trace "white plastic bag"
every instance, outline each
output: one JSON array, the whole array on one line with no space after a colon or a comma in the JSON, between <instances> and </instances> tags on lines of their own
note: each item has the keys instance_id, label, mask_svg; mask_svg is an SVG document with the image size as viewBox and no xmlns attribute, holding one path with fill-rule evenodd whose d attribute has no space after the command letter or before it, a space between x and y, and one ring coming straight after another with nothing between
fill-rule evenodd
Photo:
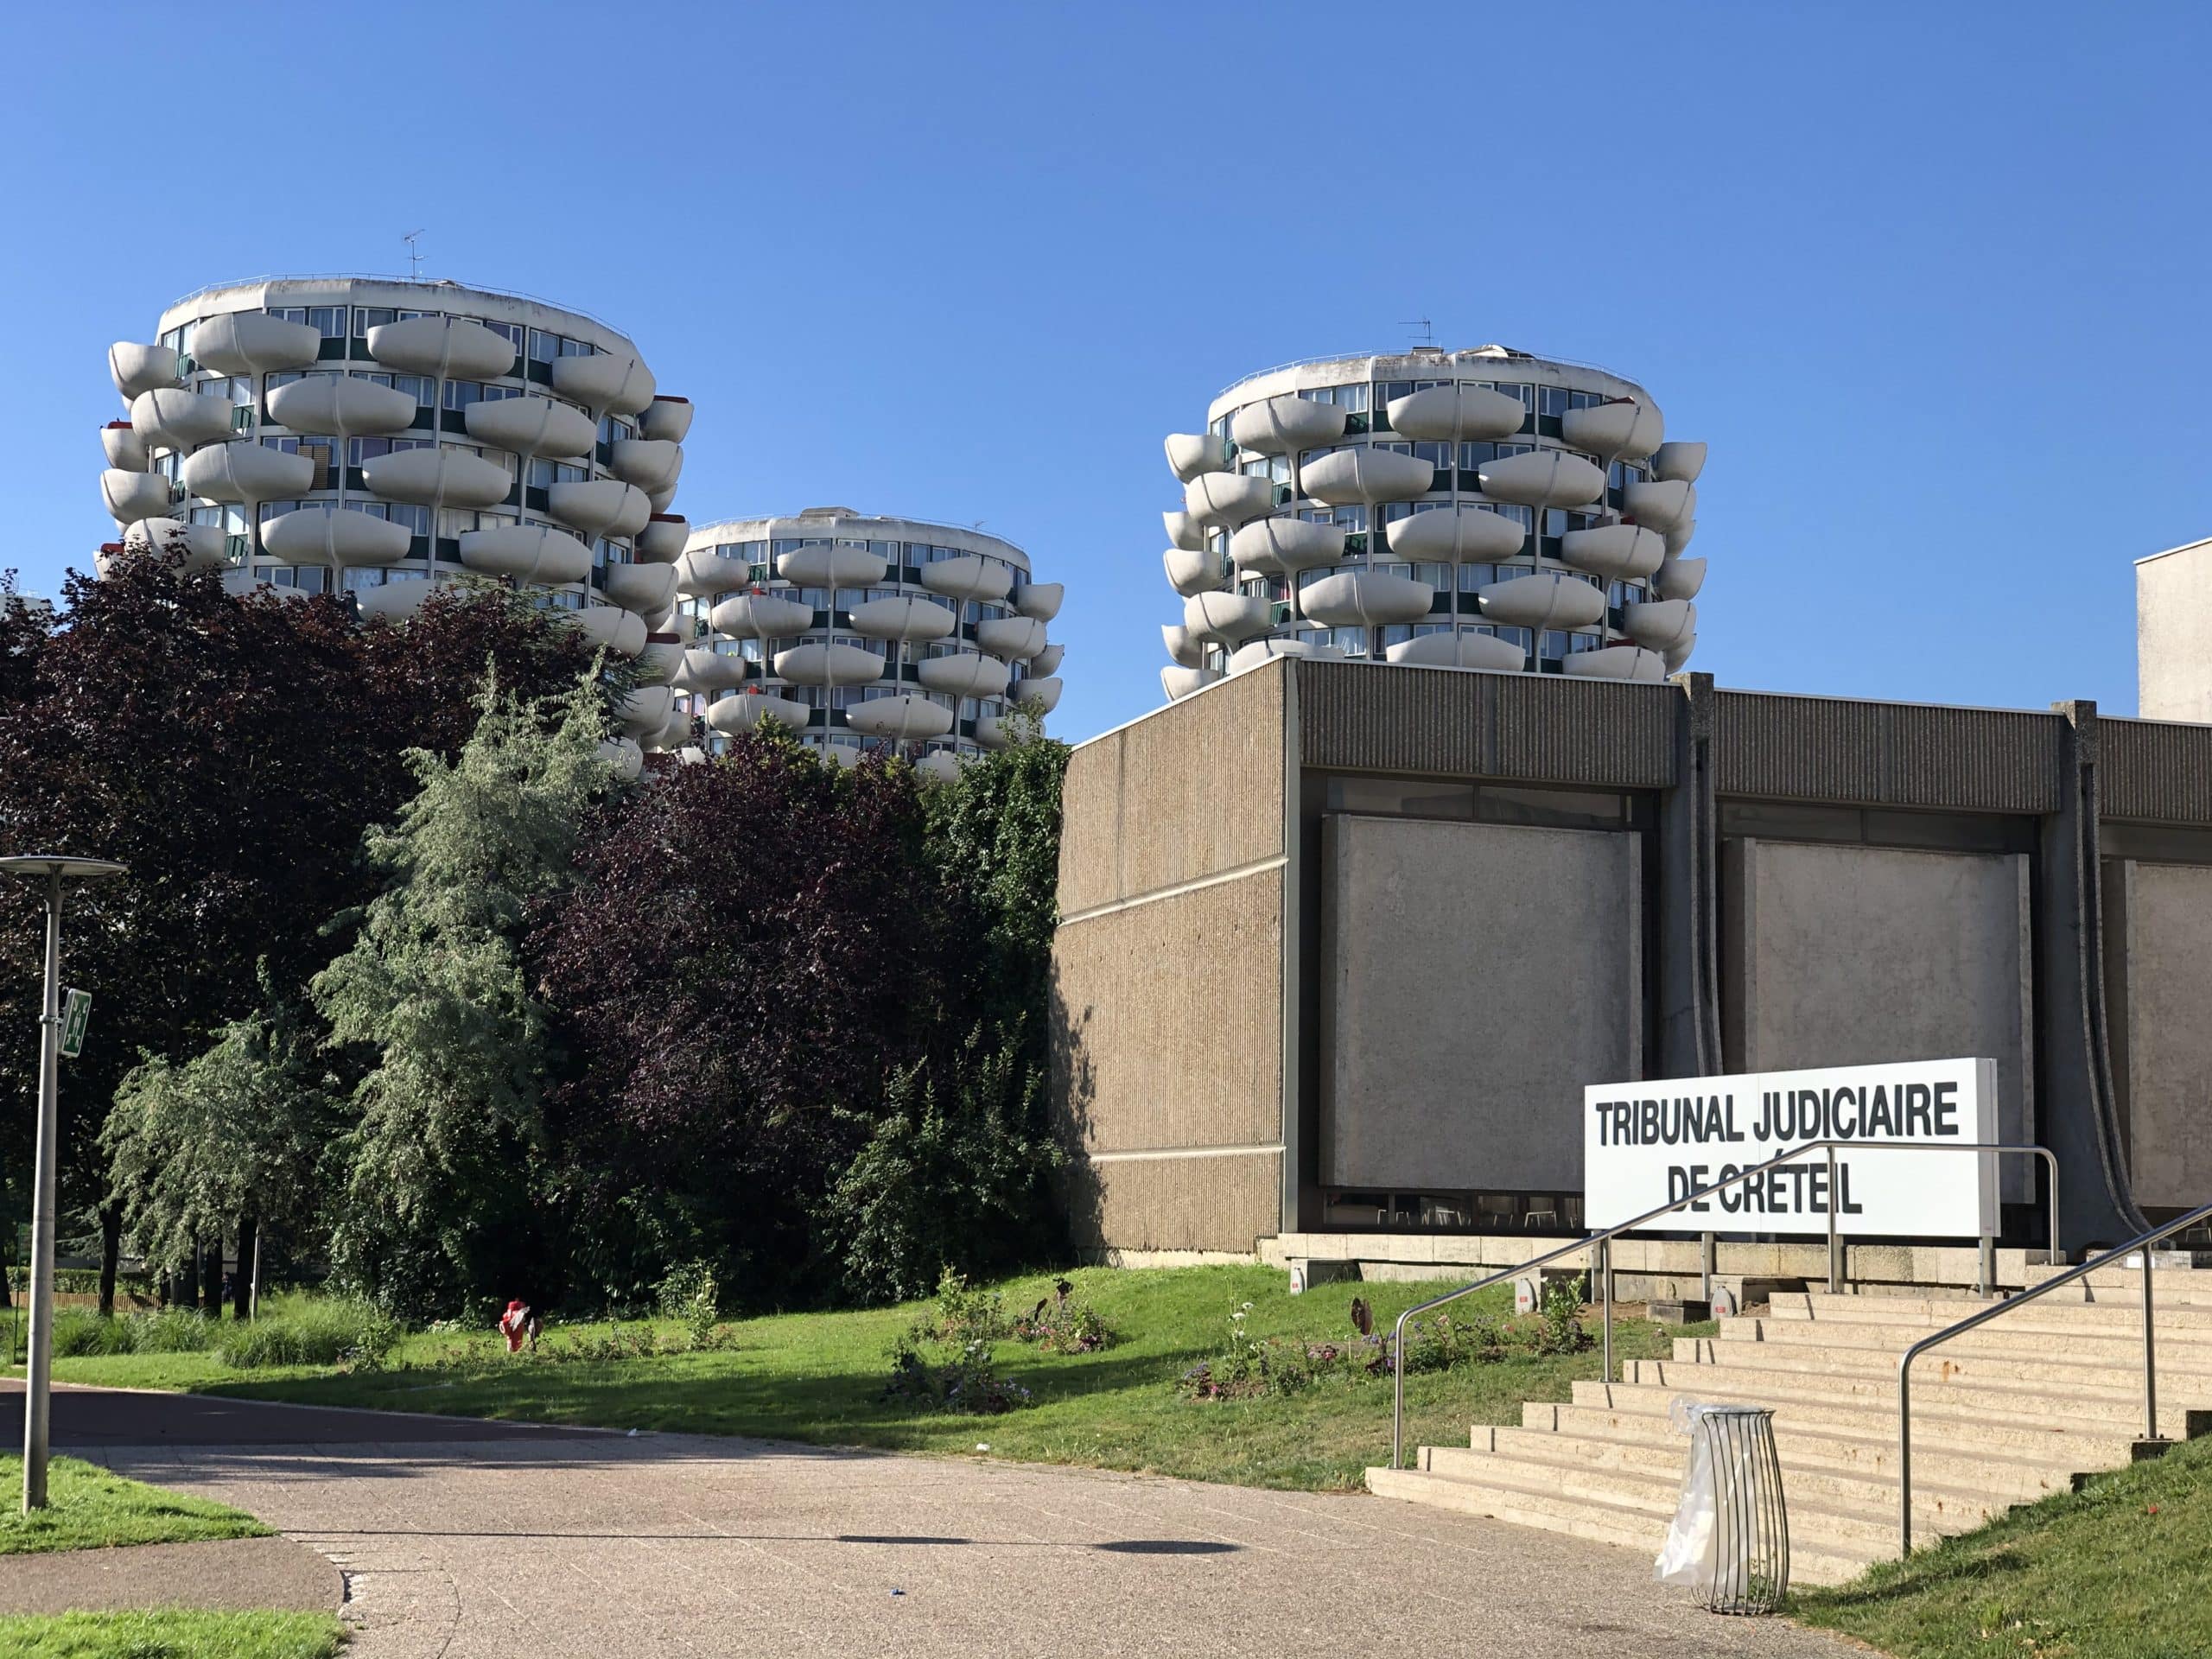
<instances>
[{"instance_id":1,"label":"white plastic bag","mask_svg":"<svg viewBox=\"0 0 2212 1659\"><path fill-rule=\"evenodd\" d=\"M1697 1433L1699 1422L1714 1407L1678 1397L1669 1403L1669 1420L1672 1429L1690 1438L1689 1453L1675 1513L1654 1567L1655 1581L1702 1590L1713 1584L1718 1498L1708 1437Z\"/></svg>"}]
</instances>

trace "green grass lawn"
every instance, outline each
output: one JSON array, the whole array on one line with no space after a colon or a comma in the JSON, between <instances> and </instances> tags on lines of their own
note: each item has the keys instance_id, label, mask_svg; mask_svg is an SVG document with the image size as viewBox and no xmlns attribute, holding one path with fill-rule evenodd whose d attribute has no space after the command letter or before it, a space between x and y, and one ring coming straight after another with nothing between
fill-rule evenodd
<instances>
[{"instance_id":1,"label":"green grass lawn","mask_svg":"<svg viewBox=\"0 0 2212 1659\"><path fill-rule=\"evenodd\" d=\"M1103 1352L1053 1357L1009 1340L995 1345L1002 1373L1035 1393L1032 1407L991 1418L944 1414L882 1398L890 1344L924 1306L763 1317L737 1323L734 1350L601 1363L544 1364L508 1360L491 1337L411 1336L381 1372L235 1371L206 1354L93 1357L57 1363L61 1379L303 1402L610 1427L739 1434L921 1452L993 1455L1286 1488L1341 1490L1357 1486L1363 1467L1388 1458L1391 1397L1388 1379L1326 1382L1294 1398L1210 1403L1179 1398L1173 1380L1220 1347L1231 1308L1249 1300L1252 1334L1342 1338L1352 1334L1348 1306L1356 1294L1370 1300L1380 1331L1402 1309L1452 1283L1329 1285L1292 1298L1283 1272L1262 1268L1217 1267L1149 1270L1083 1269L1068 1275L1124 1339ZM1599 1375L1596 1351L1551 1358L1520 1357L1407 1379L1408 1443L1464 1443L1473 1423L1516 1421L1523 1399L1565 1399L1573 1381ZM1674 1333L1639 1319L1616 1323L1616 1358L1662 1354ZM1008 1311L1023 1311L1050 1292L1051 1274L1012 1281L1001 1287ZM1503 1287L1471 1306L1497 1316L1510 1310Z\"/></svg>"},{"instance_id":2,"label":"green grass lawn","mask_svg":"<svg viewBox=\"0 0 2212 1659\"><path fill-rule=\"evenodd\" d=\"M1904 1659L2198 1659L2212 1651L2212 1440L2177 1447L2164 1458L2095 1478L2081 1493L2057 1496L2012 1511L1985 1529L1915 1554L1909 1561L1879 1566L1850 1586L1797 1594L1791 1611L1802 1622L1838 1630Z\"/></svg>"},{"instance_id":3,"label":"green grass lawn","mask_svg":"<svg viewBox=\"0 0 2212 1659\"><path fill-rule=\"evenodd\" d=\"M344 1637L339 1620L321 1613L161 1611L0 1617L0 1652L16 1659L327 1659L338 1653Z\"/></svg>"},{"instance_id":4,"label":"green grass lawn","mask_svg":"<svg viewBox=\"0 0 2212 1659\"><path fill-rule=\"evenodd\" d=\"M48 1466L48 1508L26 1516L18 1508L23 1466L20 1456L4 1456L0 1462L0 1554L49 1552L132 1545L267 1535L271 1530L245 1514L223 1505L124 1478L94 1465L67 1457L53 1457ZM0 1643L0 1653L16 1651Z\"/></svg>"}]
</instances>

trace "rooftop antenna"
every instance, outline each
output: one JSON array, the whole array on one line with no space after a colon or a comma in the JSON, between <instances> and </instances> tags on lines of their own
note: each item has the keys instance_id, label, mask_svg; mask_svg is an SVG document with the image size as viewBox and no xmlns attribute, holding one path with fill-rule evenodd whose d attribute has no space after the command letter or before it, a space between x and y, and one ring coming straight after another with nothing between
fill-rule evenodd
<instances>
[{"instance_id":1,"label":"rooftop antenna","mask_svg":"<svg viewBox=\"0 0 2212 1659\"><path fill-rule=\"evenodd\" d=\"M423 257L419 251L418 239L423 232L423 228L418 228L404 235L402 239L409 245L410 266L410 280L419 282L421 278L421 266Z\"/></svg>"},{"instance_id":2,"label":"rooftop antenna","mask_svg":"<svg viewBox=\"0 0 2212 1659\"><path fill-rule=\"evenodd\" d=\"M1413 320L1402 320L1399 326L1409 328L1418 327L1422 331L1421 339L1416 343L1424 346L1433 346L1433 324L1430 319L1425 317Z\"/></svg>"}]
</instances>

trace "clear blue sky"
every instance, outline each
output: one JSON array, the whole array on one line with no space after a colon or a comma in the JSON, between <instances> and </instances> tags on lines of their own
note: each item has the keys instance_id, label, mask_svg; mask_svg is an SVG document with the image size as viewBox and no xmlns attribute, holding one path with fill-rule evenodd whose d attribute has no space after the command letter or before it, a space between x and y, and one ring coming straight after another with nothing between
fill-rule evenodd
<instances>
[{"instance_id":1,"label":"clear blue sky","mask_svg":"<svg viewBox=\"0 0 2212 1659\"><path fill-rule=\"evenodd\" d=\"M1068 589L1061 735L1080 739L1156 706L1166 588L1159 512L1179 499L1159 444L1242 373L1293 358L1402 345L1421 315L1452 346L1493 340L1606 365L1649 386L1675 435L1709 442L1696 551L1711 557L1694 665L1741 687L2035 707L2069 696L2133 711L2132 559L2212 531L2207 308L2208 20L2202 7L1881 4L1365 6L696 6L34 7L18 14L3 132L10 254L0 270L10 385L0 414L0 482L26 587L48 593L105 537L96 428L118 412L103 365L109 340L147 338L167 302L207 282L281 272L405 270L402 232L423 226L429 274L533 292L602 315L638 339L666 389L698 404L677 509L695 520L828 504L984 525L1021 543Z\"/></svg>"}]
</instances>

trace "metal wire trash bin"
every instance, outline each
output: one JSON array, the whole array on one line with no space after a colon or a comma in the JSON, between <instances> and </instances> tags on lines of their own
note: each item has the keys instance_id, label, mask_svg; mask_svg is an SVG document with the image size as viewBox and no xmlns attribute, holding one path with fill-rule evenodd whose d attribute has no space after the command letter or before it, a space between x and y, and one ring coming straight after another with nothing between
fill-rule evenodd
<instances>
[{"instance_id":1,"label":"metal wire trash bin","mask_svg":"<svg viewBox=\"0 0 2212 1659\"><path fill-rule=\"evenodd\" d=\"M1789 1574L1789 1528L1783 1481L1769 1408L1712 1405L1700 1411L1692 1433L1703 1440L1712 1473L1716 1504L1709 1575L1697 1587L1701 1604L1711 1611L1738 1616L1774 1613L1786 1597Z\"/></svg>"}]
</instances>

